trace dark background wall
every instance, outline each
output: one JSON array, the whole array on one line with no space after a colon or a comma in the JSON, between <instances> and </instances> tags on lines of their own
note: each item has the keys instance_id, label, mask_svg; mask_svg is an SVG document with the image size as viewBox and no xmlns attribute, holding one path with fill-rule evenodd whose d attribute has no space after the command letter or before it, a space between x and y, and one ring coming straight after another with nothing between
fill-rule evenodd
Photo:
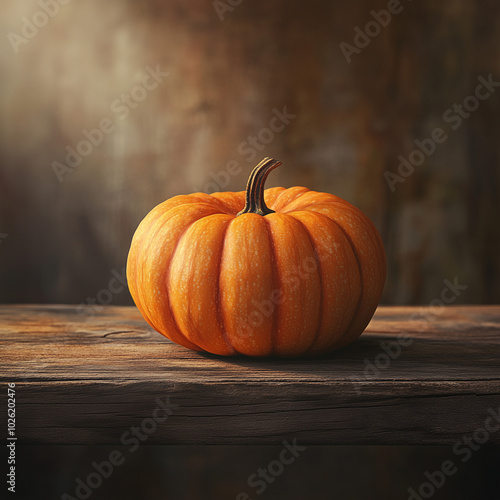
<instances>
[{"instance_id":1,"label":"dark background wall","mask_svg":"<svg viewBox=\"0 0 500 500\"><path fill-rule=\"evenodd\" d=\"M387 251L389 272L383 303L427 303L439 296L443 279L456 277L469 288L457 300L472 303L500 301L499 213L500 93L499 88L453 130L442 114L473 93L480 75L500 82L500 7L495 0L457 1L401 0L402 11L347 62L339 43L354 43L355 27L363 29L373 18L369 11L387 9L387 2L378 0L345 2L325 0L256 2L244 1L219 16L210 0L118 0L69 2L30 39L20 42L25 16L43 25L36 0L3 0L0 7L2 38L0 73L0 301L80 303L96 295L125 264L131 236L140 220L154 205L173 195L203 190L214 191L213 178L219 179L220 190L243 190L249 170L264 156L273 156L284 163L269 179L269 185L300 185L337 194L363 209L381 230ZM414 140L428 138L437 126L445 131L447 139L392 192L383 172L397 173L399 155L407 158L416 147ZM68 146L74 149L105 118L112 129L73 170L55 174L53 162L64 164ZM271 139L266 131L275 110L285 108L296 117ZM168 73L154 90L133 89L140 84L149 67ZM114 305L132 303L127 290L112 297ZM261 139L253 155L244 141L260 133ZM222 174L230 161L237 162L237 175ZM132 92L139 100L122 101Z\"/></svg>"}]
</instances>

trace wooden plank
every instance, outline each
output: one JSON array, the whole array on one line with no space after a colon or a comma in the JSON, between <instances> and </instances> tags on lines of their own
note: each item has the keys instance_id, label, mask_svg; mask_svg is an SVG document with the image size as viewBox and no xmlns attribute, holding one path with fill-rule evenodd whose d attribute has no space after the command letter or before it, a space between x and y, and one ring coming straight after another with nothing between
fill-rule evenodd
<instances>
[{"instance_id":1,"label":"wooden plank","mask_svg":"<svg viewBox=\"0 0 500 500\"><path fill-rule=\"evenodd\" d=\"M453 443L483 426L491 412L500 412L500 306L465 306L430 309L415 307L380 307L367 330L356 343L328 356L307 360L267 360L243 358L225 358L193 352L173 344L148 326L134 307L103 307L91 318L72 306L15 306L0 306L0 342L3 371L0 376L3 383L16 382L18 437L25 443L115 444L133 426L140 426L167 397L176 407L170 416L147 437L148 443L232 444L271 444L294 438L299 442L314 444L436 444ZM490 435L491 442L500 442L500 431Z\"/></svg>"}]
</instances>

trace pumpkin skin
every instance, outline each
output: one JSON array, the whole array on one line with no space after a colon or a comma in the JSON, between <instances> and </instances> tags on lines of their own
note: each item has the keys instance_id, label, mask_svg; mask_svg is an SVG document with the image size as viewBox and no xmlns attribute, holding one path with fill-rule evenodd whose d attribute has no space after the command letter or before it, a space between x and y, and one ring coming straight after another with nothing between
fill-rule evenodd
<instances>
[{"instance_id":1,"label":"pumpkin skin","mask_svg":"<svg viewBox=\"0 0 500 500\"><path fill-rule=\"evenodd\" d=\"M373 224L361 211L339 197L301 187L264 189L264 183L270 171L281 163L266 158L253 170L246 192L199 193L176 196L155 207L140 224L133 237L127 263L127 276L130 292L140 312L152 327L174 342L191 349L227 356L233 355L298 357L319 355L343 347L359 337L371 319L380 300L386 277L386 258L381 238Z\"/></svg>"}]
</instances>

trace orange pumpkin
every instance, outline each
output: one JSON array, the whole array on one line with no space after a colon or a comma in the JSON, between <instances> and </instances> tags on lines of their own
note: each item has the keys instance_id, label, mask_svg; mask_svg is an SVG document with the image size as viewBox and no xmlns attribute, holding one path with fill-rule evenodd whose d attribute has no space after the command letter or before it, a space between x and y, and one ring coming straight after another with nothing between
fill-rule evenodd
<instances>
[{"instance_id":1,"label":"orange pumpkin","mask_svg":"<svg viewBox=\"0 0 500 500\"><path fill-rule=\"evenodd\" d=\"M301 187L264 189L264 183L270 171L281 164L267 157L252 172L245 192L198 193L173 197L154 208L140 224L133 238L127 262L127 278L132 297L144 317L153 328L175 342L189 348L222 355L277 356L291 357L326 353L354 341L367 326L380 300L386 277L385 254L380 236L372 223L360 210L338 197Z\"/></svg>"}]
</instances>

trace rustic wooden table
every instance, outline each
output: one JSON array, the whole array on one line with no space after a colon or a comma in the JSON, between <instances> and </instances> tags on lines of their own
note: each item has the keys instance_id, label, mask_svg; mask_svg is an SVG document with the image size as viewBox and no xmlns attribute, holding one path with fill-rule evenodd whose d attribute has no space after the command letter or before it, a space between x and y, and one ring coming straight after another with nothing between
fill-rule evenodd
<instances>
[{"instance_id":1,"label":"rustic wooden table","mask_svg":"<svg viewBox=\"0 0 500 500\"><path fill-rule=\"evenodd\" d=\"M451 444L483 427L492 414L500 412L500 306L475 306L438 308L380 307L367 330L356 343L326 357L307 360L273 360L219 357L193 352L172 343L148 326L134 307L103 307L91 318L76 307L55 305L5 305L0 307L0 329L2 397L5 401L7 383L16 383L17 436L22 443L117 444L135 426L147 430L148 444L279 444L282 440L295 438L305 444ZM166 421L151 423L160 400L176 406ZM490 441L500 443L500 432L491 432Z\"/></svg>"}]
</instances>

